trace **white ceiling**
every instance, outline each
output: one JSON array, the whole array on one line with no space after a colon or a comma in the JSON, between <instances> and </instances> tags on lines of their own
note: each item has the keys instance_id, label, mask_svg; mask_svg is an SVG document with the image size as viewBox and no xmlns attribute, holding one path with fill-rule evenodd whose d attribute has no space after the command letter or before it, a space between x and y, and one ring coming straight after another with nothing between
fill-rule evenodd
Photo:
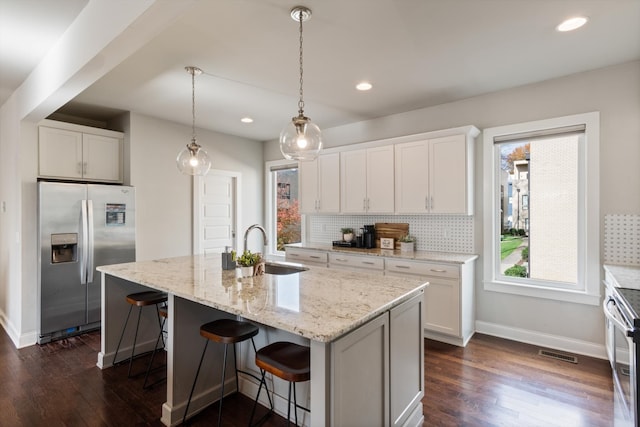
<instances>
[{"instance_id":1,"label":"white ceiling","mask_svg":"<svg viewBox=\"0 0 640 427\"><path fill-rule=\"evenodd\" d=\"M61 110L65 113L101 120L121 111L131 111L191 125L191 81L183 66L196 65L206 72L196 79L196 126L259 140L276 139L281 129L297 111L298 81L298 26L288 13L299 2L313 9L312 19L304 24L304 87L305 113L322 129L440 104L640 58L640 0L321 0L205 0L198 2L157 37L94 84ZM0 47L1 103L21 83L66 25L77 15L87 0L0 0ZM16 42L6 25L18 22L31 33L52 32L42 43L26 49L32 56L19 56L10 50ZM554 27L565 18L581 14L590 18L586 26L572 33L558 33ZM374 84L370 92L357 92L353 86L362 79ZM256 121L247 125L239 121L246 115Z\"/></svg>"}]
</instances>

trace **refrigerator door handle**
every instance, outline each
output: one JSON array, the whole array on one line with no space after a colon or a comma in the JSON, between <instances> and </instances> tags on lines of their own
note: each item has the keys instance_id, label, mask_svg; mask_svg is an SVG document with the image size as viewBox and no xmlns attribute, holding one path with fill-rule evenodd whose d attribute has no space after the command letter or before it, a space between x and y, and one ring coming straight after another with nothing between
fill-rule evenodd
<instances>
[{"instance_id":1,"label":"refrigerator door handle","mask_svg":"<svg viewBox=\"0 0 640 427\"><path fill-rule=\"evenodd\" d=\"M87 203L88 207L87 208L88 237L89 246L88 250L87 265L87 284L91 283L93 282L94 268L94 232L93 209L93 205L92 200L88 200Z\"/></svg>"},{"instance_id":2,"label":"refrigerator door handle","mask_svg":"<svg viewBox=\"0 0 640 427\"><path fill-rule=\"evenodd\" d=\"M88 240L87 209L87 205L86 200L81 200L81 219L82 241L82 251L80 257L80 282L83 286L87 284L87 268Z\"/></svg>"}]
</instances>

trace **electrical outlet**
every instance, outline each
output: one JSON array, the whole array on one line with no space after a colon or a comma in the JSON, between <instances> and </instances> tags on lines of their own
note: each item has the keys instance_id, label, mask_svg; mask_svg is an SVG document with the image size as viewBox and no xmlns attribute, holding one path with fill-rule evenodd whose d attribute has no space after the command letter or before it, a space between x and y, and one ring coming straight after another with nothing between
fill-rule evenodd
<instances>
[{"instance_id":1,"label":"electrical outlet","mask_svg":"<svg viewBox=\"0 0 640 427\"><path fill-rule=\"evenodd\" d=\"M448 229L444 228L446 229L443 229L443 238L447 239L448 237L449 239L449 234L450 234Z\"/></svg>"}]
</instances>

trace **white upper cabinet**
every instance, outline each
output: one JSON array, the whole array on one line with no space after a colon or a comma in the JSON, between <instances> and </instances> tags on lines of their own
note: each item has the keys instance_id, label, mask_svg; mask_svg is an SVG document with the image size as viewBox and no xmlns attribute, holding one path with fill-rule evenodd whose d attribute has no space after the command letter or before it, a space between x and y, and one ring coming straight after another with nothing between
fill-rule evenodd
<instances>
[{"instance_id":1,"label":"white upper cabinet","mask_svg":"<svg viewBox=\"0 0 640 427\"><path fill-rule=\"evenodd\" d=\"M339 213L340 209L340 157L338 153L320 155L316 160L300 162L300 191L301 213Z\"/></svg>"},{"instance_id":2,"label":"white upper cabinet","mask_svg":"<svg viewBox=\"0 0 640 427\"><path fill-rule=\"evenodd\" d=\"M38 159L40 177L105 182L123 182L123 133L92 128L53 121L45 120L46 125L39 126Z\"/></svg>"},{"instance_id":3,"label":"white upper cabinet","mask_svg":"<svg viewBox=\"0 0 640 427\"><path fill-rule=\"evenodd\" d=\"M340 153L341 182L341 213L394 213L394 156L393 145L349 151Z\"/></svg>"},{"instance_id":4,"label":"white upper cabinet","mask_svg":"<svg viewBox=\"0 0 640 427\"><path fill-rule=\"evenodd\" d=\"M84 178L88 180L92 180L122 182L122 139L111 137L87 134L82 134L83 146Z\"/></svg>"},{"instance_id":5,"label":"white upper cabinet","mask_svg":"<svg viewBox=\"0 0 640 427\"><path fill-rule=\"evenodd\" d=\"M395 166L396 182L395 201L396 211L400 213L428 213L429 192L428 185L429 176L428 171L428 141L417 141L395 145L395 156L396 168Z\"/></svg>"},{"instance_id":6,"label":"white upper cabinet","mask_svg":"<svg viewBox=\"0 0 640 427\"><path fill-rule=\"evenodd\" d=\"M396 173L395 190L396 213L411 214L429 213L434 214L458 214L473 215L473 142L475 135L457 134L395 145L395 169Z\"/></svg>"},{"instance_id":7,"label":"white upper cabinet","mask_svg":"<svg viewBox=\"0 0 640 427\"><path fill-rule=\"evenodd\" d=\"M69 178L82 179L83 174L82 143L82 134L74 131L45 127L40 126L39 129L39 176L50 177L64 177Z\"/></svg>"}]
</instances>

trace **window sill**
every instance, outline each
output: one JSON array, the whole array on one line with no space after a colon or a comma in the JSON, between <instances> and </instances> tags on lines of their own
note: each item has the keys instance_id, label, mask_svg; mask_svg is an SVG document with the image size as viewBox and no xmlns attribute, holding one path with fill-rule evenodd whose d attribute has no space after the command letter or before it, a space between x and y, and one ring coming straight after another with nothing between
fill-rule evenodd
<instances>
[{"instance_id":1,"label":"window sill","mask_svg":"<svg viewBox=\"0 0 640 427\"><path fill-rule=\"evenodd\" d=\"M563 289L557 289L545 288L538 286L515 284L493 281L484 281L484 290L522 296L546 299L589 305L598 306L601 300L600 294L590 294L584 291L575 291Z\"/></svg>"}]
</instances>

